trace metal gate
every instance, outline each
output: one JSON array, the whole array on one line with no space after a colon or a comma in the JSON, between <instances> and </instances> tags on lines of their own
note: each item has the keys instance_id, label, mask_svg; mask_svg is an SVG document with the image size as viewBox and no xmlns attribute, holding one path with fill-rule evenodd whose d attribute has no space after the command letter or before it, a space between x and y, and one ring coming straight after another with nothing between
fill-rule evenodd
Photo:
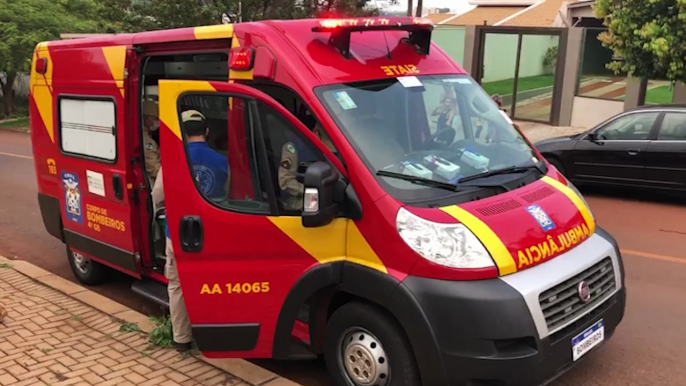
<instances>
[{"instance_id":1,"label":"metal gate","mask_svg":"<svg viewBox=\"0 0 686 386\"><path fill-rule=\"evenodd\" d=\"M561 93L565 63L564 60L567 42L567 29L561 28L479 26L478 26L477 25L475 40L476 72L473 76L490 95L500 95L503 107L512 119L539 122L554 125L559 123Z\"/></svg>"}]
</instances>

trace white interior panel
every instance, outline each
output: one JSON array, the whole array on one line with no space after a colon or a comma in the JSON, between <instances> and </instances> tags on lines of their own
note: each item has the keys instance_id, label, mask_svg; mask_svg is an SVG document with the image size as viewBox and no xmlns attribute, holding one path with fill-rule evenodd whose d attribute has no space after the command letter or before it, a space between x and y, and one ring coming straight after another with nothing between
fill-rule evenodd
<instances>
[{"instance_id":1,"label":"white interior panel","mask_svg":"<svg viewBox=\"0 0 686 386\"><path fill-rule=\"evenodd\" d=\"M116 159L116 137L113 129L116 125L116 110L114 101L98 100L79 100L62 98L60 103L61 148L66 152L98 158L111 161Z\"/></svg>"}]
</instances>

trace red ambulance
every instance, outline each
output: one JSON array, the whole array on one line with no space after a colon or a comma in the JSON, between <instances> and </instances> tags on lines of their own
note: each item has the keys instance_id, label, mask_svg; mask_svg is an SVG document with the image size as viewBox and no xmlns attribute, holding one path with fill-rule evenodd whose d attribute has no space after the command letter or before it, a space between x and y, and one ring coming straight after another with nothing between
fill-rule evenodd
<instances>
[{"instance_id":1,"label":"red ambulance","mask_svg":"<svg viewBox=\"0 0 686 386\"><path fill-rule=\"evenodd\" d=\"M555 379L611 337L624 315L625 291L622 258L614 238L597 225L589 207L575 187L547 163L475 81L431 40L432 24L420 18L355 18L255 22L45 42L36 46L31 73L31 132L39 190L39 205L47 231L64 242L74 274L84 284L100 284L113 269L136 277L133 291L163 303L167 302L163 272L165 236L160 214L150 196L151 186L144 160L142 109L145 100L158 102L160 147L166 214L194 336L200 350L208 357L291 358L298 344L324 357L335 386L438 385L540 385ZM215 177L193 172L180 113L193 108L206 116L208 146L226 157L230 176L228 194L219 199L205 196L201 188ZM284 151L297 155L296 192L283 188Z\"/></svg>"}]
</instances>

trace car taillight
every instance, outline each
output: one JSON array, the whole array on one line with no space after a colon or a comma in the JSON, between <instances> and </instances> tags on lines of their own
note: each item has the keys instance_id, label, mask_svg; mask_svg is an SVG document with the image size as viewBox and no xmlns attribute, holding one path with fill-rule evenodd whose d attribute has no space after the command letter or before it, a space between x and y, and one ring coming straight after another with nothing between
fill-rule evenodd
<instances>
[{"instance_id":1,"label":"car taillight","mask_svg":"<svg viewBox=\"0 0 686 386\"><path fill-rule=\"evenodd\" d=\"M35 71L39 74L45 74L47 71L48 63L47 58L37 58L35 64Z\"/></svg>"},{"instance_id":2,"label":"car taillight","mask_svg":"<svg viewBox=\"0 0 686 386\"><path fill-rule=\"evenodd\" d=\"M251 48L231 48L229 55L229 66L230 70L239 71L248 71L252 69L254 64L254 50Z\"/></svg>"}]
</instances>

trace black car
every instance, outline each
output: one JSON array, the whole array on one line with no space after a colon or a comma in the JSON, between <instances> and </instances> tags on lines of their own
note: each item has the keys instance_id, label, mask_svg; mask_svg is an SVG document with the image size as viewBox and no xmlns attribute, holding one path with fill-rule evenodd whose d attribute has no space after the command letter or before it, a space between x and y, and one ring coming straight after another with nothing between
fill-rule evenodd
<instances>
[{"instance_id":1,"label":"black car","mask_svg":"<svg viewBox=\"0 0 686 386\"><path fill-rule=\"evenodd\" d=\"M544 157L569 179L576 184L611 185L658 189L686 192L686 106L678 105L654 105L640 107L626 111L611 118L588 131L574 136L548 139L534 144Z\"/></svg>"}]
</instances>

